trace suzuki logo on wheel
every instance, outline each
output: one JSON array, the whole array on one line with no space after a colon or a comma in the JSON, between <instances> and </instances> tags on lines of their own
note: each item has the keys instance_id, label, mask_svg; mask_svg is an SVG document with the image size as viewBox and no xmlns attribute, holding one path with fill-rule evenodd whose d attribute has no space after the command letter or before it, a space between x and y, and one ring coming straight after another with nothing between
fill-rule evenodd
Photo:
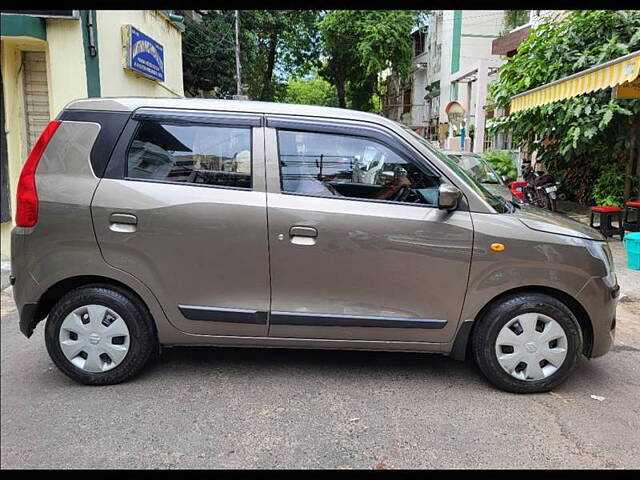
<instances>
[{"instance_id":1,"label":"suzuki logo on wheel","mask_svg":"<svg viewBox=\"0 0 640 480\"><path fill-rule=\"evenodd\" d=\"M535 353L537 350L537 345L533 342L529 342L525 344L525 349L530 353Z\"/></svg>"}]
</instances>

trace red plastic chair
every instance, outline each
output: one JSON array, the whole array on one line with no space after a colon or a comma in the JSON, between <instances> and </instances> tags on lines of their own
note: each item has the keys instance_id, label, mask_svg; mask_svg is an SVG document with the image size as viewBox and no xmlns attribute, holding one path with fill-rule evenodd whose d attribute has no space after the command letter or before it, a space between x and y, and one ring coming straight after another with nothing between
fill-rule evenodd
<instances>
[{"instance_id":1,"label":"red plastic chair","mask_svg":"<svg viewBox=\"0 0 640 480\"><path fill-rule=\"evenodd\" d=\"M636 232L640 231L640 200L633 200L625 203L624 215L623 224L623 228L628 231ZM630 222L629 218L631 212L635 214L635 220Z\"/></svg>"},{"instance_id":2,"label":"red plastic chair","mask_svg":"<svg viewBox=\"0 0 640 480\"><path fill-rule=\"evenodd\" d=\"M591 207L590 220L590 226L599 230L606 237L611 237L614 235L620 235L622 241L624 237L624 230L622 222L622 215L623 211L622 208L607 206L596 206ZM599 216L599 225L595 227L594 222L596 212ZM612 225L613 220L618 220L618 228Z\"/></svg>"}]
</instances>

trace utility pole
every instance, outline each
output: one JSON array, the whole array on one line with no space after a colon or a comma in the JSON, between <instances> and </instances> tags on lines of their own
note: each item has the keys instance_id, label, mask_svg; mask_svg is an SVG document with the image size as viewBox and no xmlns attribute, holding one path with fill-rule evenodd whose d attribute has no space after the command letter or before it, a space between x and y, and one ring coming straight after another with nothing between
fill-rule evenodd
<instances>
[{"instance_id":1,"label":"utility pole","mask_svg":"<svg viewBox=\"0 0 640 480\"><path fill-rule=\"evenodd\" d=\"M235 47L236 69L237 91L237 96L242 96L241 77L240 54L239 33L239 11L235 9Z\"/></svg>"}]
</instances>

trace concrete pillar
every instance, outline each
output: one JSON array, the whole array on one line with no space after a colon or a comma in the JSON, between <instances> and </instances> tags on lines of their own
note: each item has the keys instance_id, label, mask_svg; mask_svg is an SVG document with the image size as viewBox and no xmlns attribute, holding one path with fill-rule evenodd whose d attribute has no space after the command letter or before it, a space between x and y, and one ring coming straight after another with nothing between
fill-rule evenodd
<instances>
[{"instance_id":1,"label":"concrete pillar","mask_svg":"<svg viewBox=\"0 0 640 480\"><path fill-rule=\"evenodd\" d=\"M488 68L484 59L479 61L477 76L478 75L476 95L475 120L475 130L474 147L473 151L476 153L482 153L484 147L485 125L485 115L484 108L486 104L488 77Z\"/></svg>"},{"instance_id":2,"label":"concrete pillar","mask_svg":"<svg viewBox=\"0 0 640 480\"><path fill-rule=\"evenodd\" d=\"M466 106L466 120L467 132L470 125L471 111L472 105L471 107L472 86L472 82L468 80L467 85Z\"/></svg>"}]
</instances>

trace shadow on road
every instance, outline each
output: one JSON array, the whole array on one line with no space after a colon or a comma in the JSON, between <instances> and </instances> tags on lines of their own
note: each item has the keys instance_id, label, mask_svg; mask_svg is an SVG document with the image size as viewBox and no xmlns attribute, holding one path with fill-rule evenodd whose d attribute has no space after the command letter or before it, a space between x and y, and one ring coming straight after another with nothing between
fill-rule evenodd
<instances>
[{"instance_id":1,"label":"shadow on road","mask_svg":"<svg viewBox=\"0 0 640 480\"><path fill-rule=\"evenodd\" d=\"M159 359L146 369L149 375L162 375L163 371L181 371L185 374L203 374L217 372L236 373L243 370L252 374L267 373L303 373L329 376L357 374L359 376L372 376L415 377L448 375L452 378L476 378L482 374L469 357L464 363L438 354L333 350L303 349L214 347L177 347L165 349Z\"/></svg>"}]
</instances>

